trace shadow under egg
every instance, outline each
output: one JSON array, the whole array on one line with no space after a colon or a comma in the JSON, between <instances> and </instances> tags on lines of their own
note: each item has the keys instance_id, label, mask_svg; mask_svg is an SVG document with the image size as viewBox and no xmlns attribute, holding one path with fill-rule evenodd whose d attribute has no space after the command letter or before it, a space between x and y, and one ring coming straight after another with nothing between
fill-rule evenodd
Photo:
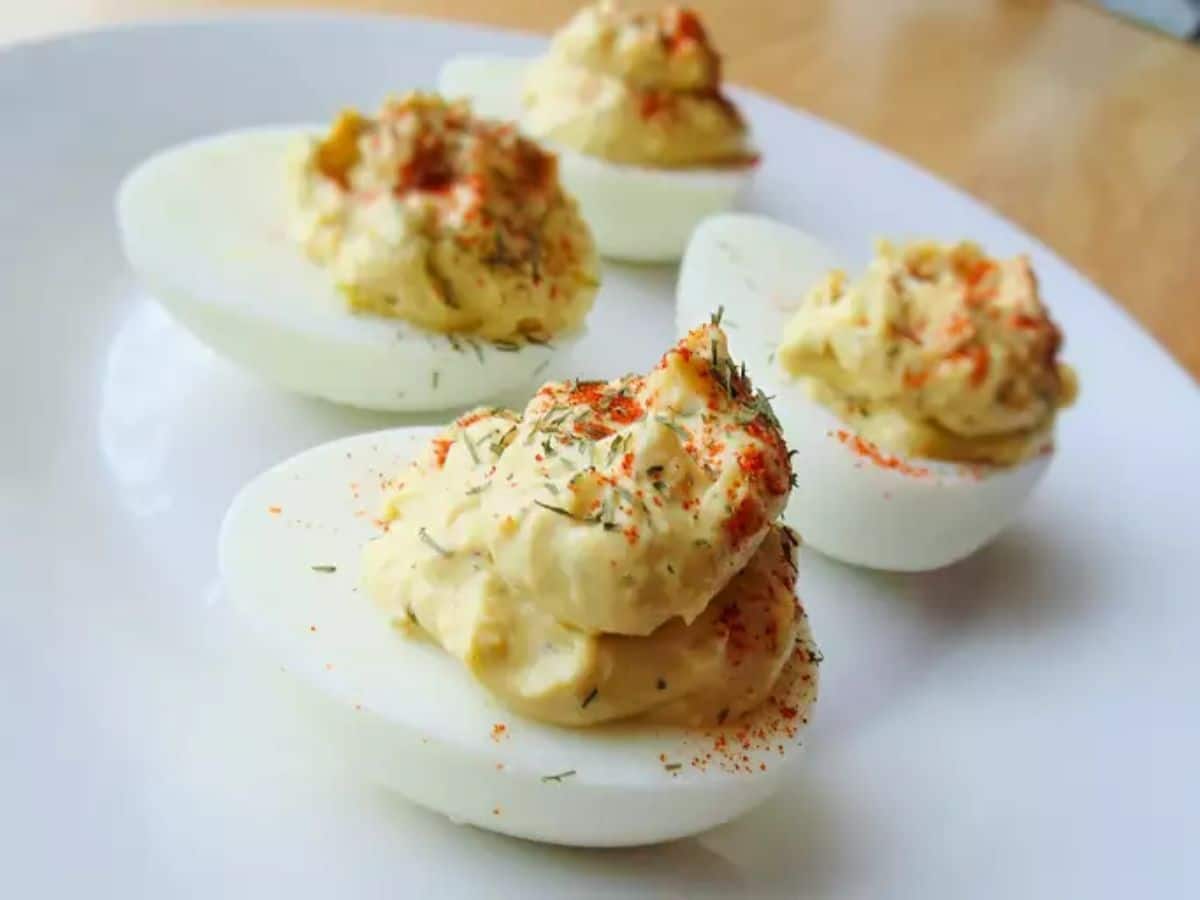
<instances>
[{"instance_id":1,"label":"shadow under egg","mask_svg":"<svg viewBox=\"0 0 1200 900\"><path fill-rule=\"evenodd\" d=\"M1087 559L1074 557L1075 547L1048 530L1018 525L1003 532L994 541L962 561L939 570L910 574L882 573L896 597L940 633L951 636L999 625L1034 630L1059 627L1088 611L1080 599L1095 594L1096 587L1089 583L1094 569Z\"/></svg>"}]
</instances>

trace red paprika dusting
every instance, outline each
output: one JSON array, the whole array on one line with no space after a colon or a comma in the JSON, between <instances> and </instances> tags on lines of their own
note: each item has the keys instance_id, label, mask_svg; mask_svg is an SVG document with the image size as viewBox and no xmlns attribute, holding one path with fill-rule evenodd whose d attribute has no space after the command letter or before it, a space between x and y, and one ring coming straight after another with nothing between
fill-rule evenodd
<instances>
[{"instance_id":1,"label":"red paprika dusting","mask_svg":"<svg viewBox=\"0 0 1200 900\"><path fill-rule=\"evenodd\" d=\"M1016 313L1012 318L1012 324L1014 328L1030 330L1037 330L1043 327L1045 320L1022 313Z\"/></svg>"},{"instance_id":2,"label":"red paprika dusting","mask_svg":"<svg viewBox=\"0 0 1200 900\"><path fill-rule=\"evenodd\" d=\"M762 507L753 496L745 496L734 512L723 524L731 544L737 548L747 539L759 533L765 524Z\"/></svg>"},{"instance_id":3,"label":"red paprika dusting","mask_svg":"<svg viewBox=\"0 0 1200 900\"><path fill-rule=\"evenodd\" d=\"M438 438L433 441L434 457L436 467L441 469L444 465L449 451L453 443L452 439Z\"/></svg>"},{"instance_id":4,"label":"red paprika dusting","mask_svg":"<svg viewBox=\"0 0 1200 900\"><path fill-rule=\"evenodd\" d=\"M639 114L644 119L650 119L667 109L671 105L672 99L670 93L648 90L641 93L639 103Z\"/></svg>"},{"instance_id":5,"label":"red paprika dusting","mask_svg":"<svg viewBox=\"0 0 1200 900\"><path fill-rule=\"evenodd\" d=\"M440 139L423 139L418 142L413 155L402 167L394 189L394 194L401 195L411 190L435 193L445 193L452 187L455 177L449 162L445 145Z\"/></svg>"},{"instance_id":6,"label":"red paprika dusting","mask_svg":"<svg viewBox=\"0 0 1200 900\"><path fill-rule=\"evenodd\" d=\"M621 472L628 477L632 477L634 461L635 458L633 452L628 452L623 457L621 461Z\"/></svg>"},{"instance_id":7,"label":"red paprika dusting","mask_svg":"<svg viewBox=\"0 0 1200 900\"><path fill-rule=\"evenodd\" d=\"M489 416L490 412L486 410L480 410L466 414L455 421L459 427L464 429L477 422Z\"/></svg>"},{"instance_id":8,"label":"red paprika dusting","mask_svg":"<svg viewBox=\"0 0 1200 900\"><path fill-rule=\"evenodd\" d=\"M973 288L980 284L987 275L996 268L995 264L991 261L986 259L981 259L976 261L968 267L963 274L964 279L969 287Z\"/></svg>"},{"instance_id":9,"label":"red paprika dusting","mask_svg":"<svg viewBox=\"0 0 1200 900\"><path fill-rule=\"evenodd\" d=\"M726 639L726 656L732 660L738 658L749 646L746 629L741 617L741 607L736 603L730 603L722 610L718 620L717 633Z\"/></svg>"},{"instance_id":10,"label":"red paprika dusting","mask_svg":"<svg viewBox=\"0 0 1200 900\"><path fill-rule=\"evenodd\" d=\"M689 761L691 769L702 773L713 767L723 772L738 774L755 774L766 770L766 762L756 756L766 753L782 756L786 753L786 741L793 741L807 720L804 712L810 706L813 662L807 647L799 644L786 664L777 686L765 703L736 720L700 733L694 740L699 743ZM668 758L664 753L659 762Z\"/></svg>"},{"instance_id":11,"label":"red paprika dusting","mask_svg":"<svg viewBox=\"0 0 1200 900\"><path fill-rule=\"evenodd\" d=\"M954 313L945 326L944 331L947 337L953 338L961 336L967 333L971 328L971 322L968 317L959 313Z\"/></svg>"},{"instance_id":12,"label":"red paprika dusting","mask_svg":"<svg viewBox=\"0 0 1200 900\"><path fill-rule=\"evenodd\" d=\"M948 360L969 360L972 364L970 379L971 384L977 387L985 381L990 367L990 356L986 346L979 344L973 344L948 356Z\"/></svg>"},{"instance_id":13,"label":"red paprika dusting","mask_svg":"<svg viewBox=\"0 0 1200 900\"><path fill-rule=\"evenodd\" d=\"M882 468L896 471L901 474L917 477L923 477L929 475L929 470L923 467L914 466L897 457L884 453L873 443L844 429L829 433L854 452Z\"/></svg>"},{"instance_id":14,"label":"red paprika dusting","mask_svg":"<svg viewBox=\"0 0 1200 900\"><path fill-rule=\"evenodd\" d=\"M679 52L688 45L693 43L701 45L707 45L707 34L698 16L692 9L671 7L663 11L661 24L668 49L671 53Z\"/></svg>"},{"instance_id":15,"label":"red paprika dusting","mask_svg":"<svg viewBox=\"0 0 1200 900\"><path fill-rule=\"evenodd\" d=\"M616 395L612 400L610 407L605 411L605 415L612 421L624 425L631 424L644 416L644 411L637 401L631 396Z\"/></svg>"},{"instance_id":16,"label":"red paprika dusting","mask_svg":"<svg viewBox=\"0 0 1200 900\"><path fill-rule=\"evenodd\" d=\"M574 424L574 431L579 434L592 440L602 440L613 434L614 430L597 422L590 420L578 421Z\"/></svg>"}]
</instances>

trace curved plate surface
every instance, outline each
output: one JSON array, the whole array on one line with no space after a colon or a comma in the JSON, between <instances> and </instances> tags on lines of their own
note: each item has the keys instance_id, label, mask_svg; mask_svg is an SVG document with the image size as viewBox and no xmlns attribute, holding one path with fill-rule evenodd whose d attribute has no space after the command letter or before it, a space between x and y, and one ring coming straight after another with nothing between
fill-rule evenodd
<instances>
[{"instance_id":1,"label":"curved plate surface","mask_svg":"<svg viewBox=\"0 0 1200 900\"><path fill-rule=\"evenodd\" d=\"M547 848L459 827L361 782L309 719L304 692L269 662L241 652L216 585L215 537L221 514L241 484L276 461L327 439L431 418L370 415L280 393L218 360L164 316L133 280L120 256L111 203L121 176L150 153L192 137L269 122L326 120L347 102L370 108L389 92L433 84L439 64L457 52L532 53L540 42L511 33L398 19L302 15L158 25L80 34L0 52L0 105L7 113L0 169L9 174L0 219L5 288L0 323L6 438L0 444L0 520L7 547L0 579L0 711L6 720L0 820L13 895L393 895L493 895L728 894L851 898L901 894L940 897L1189 896L1199 892L1194 849L1198 813L1197 632L1200 399L1195 385L1119 308L1043 247L982 206L884 151L762 97L739 92L765 157L746 204L818 235L854 264L866 262L874 235L973 236L1000 254L1029 250L1083 380L1082 402L1062 418L1058 462L1015 527L982 553L944 572L912 577L870 574L804 554L801 589L827 660L807 757L781 795L746 817L700 837L654 849L596 853ZM651 365L671 340L673 269L609 266L587 338L555 360L547 376L610 376Z\"/></svg>"}]
</instances>

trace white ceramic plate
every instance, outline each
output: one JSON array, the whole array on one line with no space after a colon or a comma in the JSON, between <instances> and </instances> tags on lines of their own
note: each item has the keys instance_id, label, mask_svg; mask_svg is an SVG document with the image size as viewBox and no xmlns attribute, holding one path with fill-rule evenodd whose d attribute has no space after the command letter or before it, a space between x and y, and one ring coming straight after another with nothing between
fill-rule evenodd
<instances>
[{"instance_id":1,"label":"white ceramic plate","mask_svg":"<svg viewBox=\"0 0 1200 900\"><path fill-rule=\"evenodd\" d=\"M1001 253L1030 250L1083 381L1082 403L1062 418L1059 459L1015 528L967 563L930 576L877 576L803 554L800 587L827 660L808 752L780 796L748 816L698 838L653 849L601 852L549 848L460 827L399 800L348 771L334 731L313 728L306 695L270 662L241 655L216 586L215 536L221 513L241 483L283 457L339 435L426 419L373 416L279 393L215 358L164 317L132 280L119 255L111 204L120 175L151 152L191 137L255 124L329 118L346 101L372 107L386 92L432 83L439 64L453 52L534 53L537 42L510 34L395 19L298 16L118 29L18 47L0 54L3 292L0 314L4 439L0 444L0 515L5 551L0 577L0 831L6 896L588 896L617 894L936 898L1194 896L1197 892L1200 635L1200 399L1195 384L1109 300L1040 245L987 210L885 152L759 96L740 94L765 154L749 205L821 235L853 262L865 262L873 234L968 234ZM606 376L649 365L672 338L671 270L609 267L588 338L558 361L550 375Z\"/></svg>"}]
</instances>

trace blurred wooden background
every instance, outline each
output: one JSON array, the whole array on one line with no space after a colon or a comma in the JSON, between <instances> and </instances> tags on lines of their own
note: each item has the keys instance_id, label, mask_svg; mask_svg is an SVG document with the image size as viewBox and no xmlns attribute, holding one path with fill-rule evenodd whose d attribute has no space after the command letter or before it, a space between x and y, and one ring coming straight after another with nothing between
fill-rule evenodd
<instances>
[{"instance_id":1,"label":"blurred wooden background","mask_svg":"<svg viewBox=\"0 0 1200 900\"><path fill-rule=\"evenodd\" d=\"M1200 377L1200 50L1117 19L1089 4L1072 0L691 0L710 24L726 60L730 80L767 92L894 149L982 199L1045 241L1119 300L1159 338L1194 375ZM252 8L311 6L393 12L475 21L549 32L579 5L578 0L230 0L47 0L19 4L10 0L0 20L0 41L125 20Z\"/></svg>"}]
</instances>

